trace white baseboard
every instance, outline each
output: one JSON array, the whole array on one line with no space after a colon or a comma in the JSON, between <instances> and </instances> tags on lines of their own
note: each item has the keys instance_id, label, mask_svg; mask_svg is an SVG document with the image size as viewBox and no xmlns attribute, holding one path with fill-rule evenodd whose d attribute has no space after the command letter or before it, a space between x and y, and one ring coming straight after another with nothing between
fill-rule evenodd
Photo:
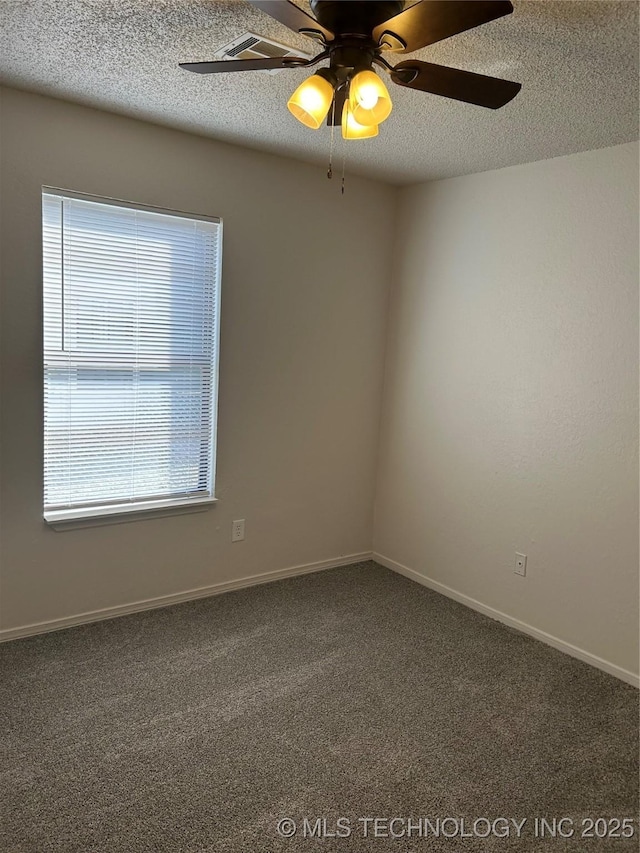
<instances>
[{"instance_id":1,"label":"white baseboard","mask_svg":"<svg viewBox=\"0 0 640 853\"><path fill-rule=\"evenodd\" d=\"M636 687L640 687L640 676L543 631L455 590L381 554L374 552L372 558L375 562L443 595L471 608L495 620L505 624L554 648L610 674Z\"/></svg>"},{"instance_id":2,"label":"white baseboard","mask_svg":"<svg viewBox=\"0 0 640 853\"><path fill-rule=\"evenodd\" d=\"M369 560L373 557L370 551L342 556L332 559L272 571L176 593L108 608L83 613L68 617L8 629L0 630L0 642L4 642L59 630L83 624L105 620L134 613L168 606L179 603L217 595L230 591L343 566Z\"/></svg>"},{"instance_id":3,"label":"white baseboard","mask_svg":"<svg viewBox=\"0 0 640 853\"><path fill-rule=\"evenodd\" d=\"M0 642L32 636L148 610L165 607L179 603L217 595L230 591L352 564L372 559L381 565L502 623L522 632L582 661L606 672L636 687L640 687L640 676L614 664L455 590L379 553L361 552L331 559L272 571L172 594L52 620L8 629L0 630Z\"/></svg>"}]
</instances>

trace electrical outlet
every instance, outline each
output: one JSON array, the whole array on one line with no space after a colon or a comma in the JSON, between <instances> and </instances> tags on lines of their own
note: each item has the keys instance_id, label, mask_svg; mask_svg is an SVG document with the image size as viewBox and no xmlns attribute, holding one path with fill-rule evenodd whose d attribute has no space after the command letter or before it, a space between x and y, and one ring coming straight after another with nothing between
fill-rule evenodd
<instances>
[{"instance_id":1,"label":"electrical outlet","mask_svg":"<svg viewBox=\"0 0 640 853\"><path fill-rule=\"evenodd\" d=\"M527 555L516 553L515 558L515 562L514 573L515 573L521 576L526 576Z\"/></svg>"},{"instance_id":2,"label":"electrical outlet","mask_svg":"<svg viewBox=\"0 0 640 853\"><path fill-rule=\"evenodd\" d=\"M242 541L245 537L245 519L240 519L232 521L232 542Z\"/></svg>"}]
</instances>

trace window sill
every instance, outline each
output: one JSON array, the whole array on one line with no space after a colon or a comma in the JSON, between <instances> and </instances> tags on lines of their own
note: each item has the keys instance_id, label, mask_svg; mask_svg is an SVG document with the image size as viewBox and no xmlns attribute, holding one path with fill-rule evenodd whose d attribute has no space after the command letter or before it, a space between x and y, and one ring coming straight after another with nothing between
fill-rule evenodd
<instances>
[{"instance_id":1,"label":"window sill","mask_svg":"<svg viewBox=\"0 0 640 853\"><path fill-rule=\"evenodd\" d=\"M56 530L66 530L84 527L101 526L111 524L117 524L155 518L184 514L208 510L218 499L210 498L193 498L147 501L129 505L105 506L97 506L91 508L52 510L44 512L44 519L47 524Z\"/></svg>"}]
</instances>

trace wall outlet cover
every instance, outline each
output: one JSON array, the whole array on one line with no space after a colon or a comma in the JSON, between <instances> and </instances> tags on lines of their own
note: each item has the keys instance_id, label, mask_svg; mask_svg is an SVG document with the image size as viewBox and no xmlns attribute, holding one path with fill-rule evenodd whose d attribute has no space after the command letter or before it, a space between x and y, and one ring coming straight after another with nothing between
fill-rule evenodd
<instances>
[{"instance_id":1,"label":"wall outlet cover","mask_svg":"<svg viewBox=\"0 0 640 853\"><path fill-rule=\"evenodd\" d=\"M527 556L516 552L515 559L514 573L522 576L526 576L526 572Z\"/></svg>"},{"instance_id":2,"label":"wall outlet cover","mask_svg":"<svg viewBox=\"0 0 640 853\"><path fill-rule=\"evenodd\" d=\"M245 519L240 519L232 521L232 542L242 541L245 537Z\"/></svg>"}]
</instances>

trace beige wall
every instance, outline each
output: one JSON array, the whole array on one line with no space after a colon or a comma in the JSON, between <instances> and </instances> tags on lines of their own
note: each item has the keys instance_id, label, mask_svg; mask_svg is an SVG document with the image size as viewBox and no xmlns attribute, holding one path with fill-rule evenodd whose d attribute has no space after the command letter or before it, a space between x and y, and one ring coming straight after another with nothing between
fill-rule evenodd
<instances>
[{"instance_id":1,"label":"beige wall","mask_svg":"<svg viewBox=\"0 0 640 853\"><path fill-rule=\"evenodd\" d=\"M630 672L638 672L638 146L631 144L415 187L403 191L396 249L397 271L392 297L373 550L397 564ZM512 573L516 550L528 554L528 577Z\"/></svg>"},{"instance_id":2,"label":"beige wall","mask_svg":"<svg viewBox=\"0 0 640 853\"><path fill-rule=\"evenodd\" d=\"M396 191L379 183L348 176L344 198L337 181L328 182L322 169L6 88L2 93L1 138L2 264L2 503L0 599L1 628L5 630L309 563L371 550L372 511L391 244L387 215L393 212ZM42 522L41 241L40 193L42 184L223 217L224 239L218 453L218 505L206 512L59 532ZM247 539L242 543L231 544L231 520L246 517Z\"/></svg>"}]
</instances>

